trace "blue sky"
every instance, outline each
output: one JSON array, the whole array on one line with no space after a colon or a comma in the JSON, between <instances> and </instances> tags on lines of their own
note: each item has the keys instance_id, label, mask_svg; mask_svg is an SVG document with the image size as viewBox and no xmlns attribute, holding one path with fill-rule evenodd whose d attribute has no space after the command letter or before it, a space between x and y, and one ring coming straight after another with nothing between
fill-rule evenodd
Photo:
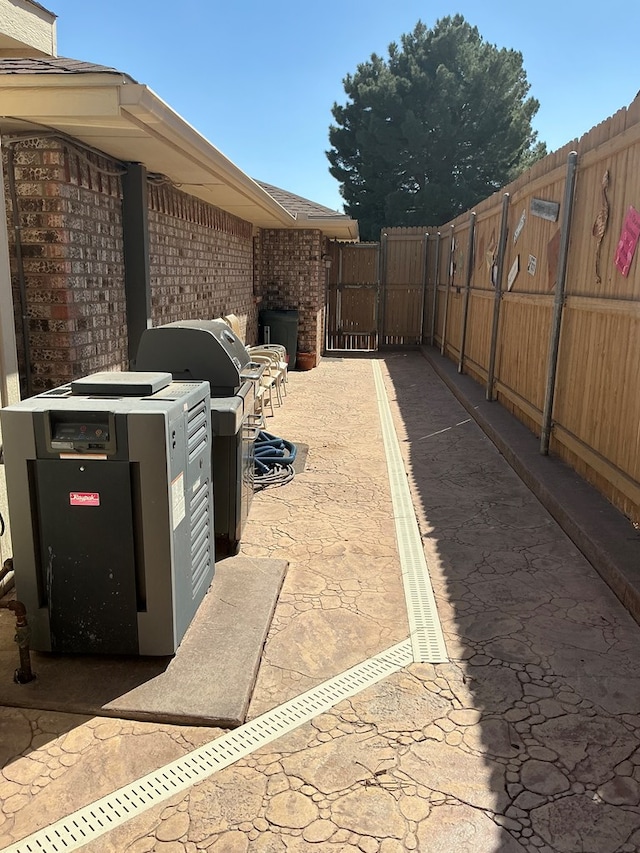
<instances>
[{"instance_id":1,"label":"blue sky","mask_svg":"<svg viewBox=\"0 0 640 853\"><path fill-rule=\"evenodd\" d=\"M460 13L492 44L521 51L532 93L542 104L533 125L552 151L629 104L640 90L638 43L640 31L640 2L613 0L597 4L592 0L537 0L533 3L508 3L503 0L479 0L455 3L376 0L310 3L301 0L179 0L40 0L58 16L58 55L114 66L147 85L247 174L341 211L342 203L337 182L329 175L326 155L332 103L345 101L342 79L375 52L386 57L388 44L413 29L419 18L430 27L442 16Z\"/></svg>"}]
</instances>

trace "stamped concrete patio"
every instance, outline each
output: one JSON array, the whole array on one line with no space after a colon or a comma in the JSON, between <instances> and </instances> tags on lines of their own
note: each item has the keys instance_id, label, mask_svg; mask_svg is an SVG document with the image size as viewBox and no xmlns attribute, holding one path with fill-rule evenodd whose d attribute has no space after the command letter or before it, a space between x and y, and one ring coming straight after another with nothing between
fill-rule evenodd
<instances>
[{"instance_id":1,"label":"stamped concrete patio","mask_svg":"<svg viewBox=\"0 0 640 853\"><path fill-rule=\"evenodd\" d=\"M632 853L640 848L640 628L590 564L516 474L418 351L379 357L403 455L450 660L441 664L413 663L190 788L145 811L81 848L92 853L313 853L400 853L413 850L443 853ZM289 485L257 494L241 551L248 557L286 559L290 564L264 650L248 717L252 719L408 637L408 627L371 358L326 358L310 373L292 373L286 403L269 422L269 430L309 447L305 468ZM0 708L0 850L224 733L220 730L5 708Z\"/></svg>"}]
</instances>

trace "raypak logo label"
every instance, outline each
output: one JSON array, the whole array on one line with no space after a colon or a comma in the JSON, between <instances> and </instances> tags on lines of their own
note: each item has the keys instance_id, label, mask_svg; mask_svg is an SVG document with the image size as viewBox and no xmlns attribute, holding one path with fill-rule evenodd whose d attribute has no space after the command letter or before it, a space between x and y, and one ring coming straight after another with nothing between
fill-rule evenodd
<instances>
[{"instance_id":1,"label":"raypak logo label","mask_svg":"<svg viewBox=\"0 0 640 853\"><path fill-rule=\"evenodd\" d=\"M100 497L99 493L91 492L70 492L70 506L100 506Z\"/></svg>"}]
</instances>

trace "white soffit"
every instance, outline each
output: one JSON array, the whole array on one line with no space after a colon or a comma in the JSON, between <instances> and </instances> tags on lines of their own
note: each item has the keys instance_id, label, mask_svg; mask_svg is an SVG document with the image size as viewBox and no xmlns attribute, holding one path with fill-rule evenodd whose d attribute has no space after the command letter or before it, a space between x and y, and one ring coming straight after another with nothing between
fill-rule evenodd
<instances>
[{"instance_id":1,"label":"white soffit","mask_svg":"<svg viewBox=\"0 0 640 853\"><path fill-rule=\"evenodd\" d=\"M357 236L357 223L345 216L316 219L297 219L175 112L146 86L131 82L119 73L87 73L63 74L0 74L0 116L30 122L42 128L59 131L119 160L144 163L149 171L163 174L184 191L242 218L261 228L317 228L330 238L353 239ZM12 122L8 121L2 131L10 133Z\"/></svg>"}]
</instances>

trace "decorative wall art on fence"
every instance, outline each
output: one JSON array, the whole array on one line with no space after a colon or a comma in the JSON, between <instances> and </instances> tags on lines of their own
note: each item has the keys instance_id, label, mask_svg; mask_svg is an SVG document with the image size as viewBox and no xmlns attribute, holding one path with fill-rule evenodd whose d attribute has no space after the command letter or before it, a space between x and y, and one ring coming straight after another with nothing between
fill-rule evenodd
<instances>
[{"instance_id":1,"label":"decorative wall art on fence","mask_svg":"<svg viewBox=\"0 0 640 853\"><path fill-rule=\"evenodd\" d=\"M640 213L632 206L630 206L625 217L622 228L621 236L616 251L614 263L623 276L627 277L632 263L638 241L640 237Z\"/></svg>"},{"instance_id":2,"label":"decorative wall art on fence","mask_svg":"<svg viewBox=\"0 0 640 853\"><path fill-rule=\"evenodd\" d=\"M601 185L602 203L602 207L599 211L593 226L592 233L597 241L595 260L595 270L597 283L601 283L600 260L602 241L607 229L609 213L609 202L607 192L609 185L609 170L607 169L604 174Z\"/></svg>"}]
</instances>

